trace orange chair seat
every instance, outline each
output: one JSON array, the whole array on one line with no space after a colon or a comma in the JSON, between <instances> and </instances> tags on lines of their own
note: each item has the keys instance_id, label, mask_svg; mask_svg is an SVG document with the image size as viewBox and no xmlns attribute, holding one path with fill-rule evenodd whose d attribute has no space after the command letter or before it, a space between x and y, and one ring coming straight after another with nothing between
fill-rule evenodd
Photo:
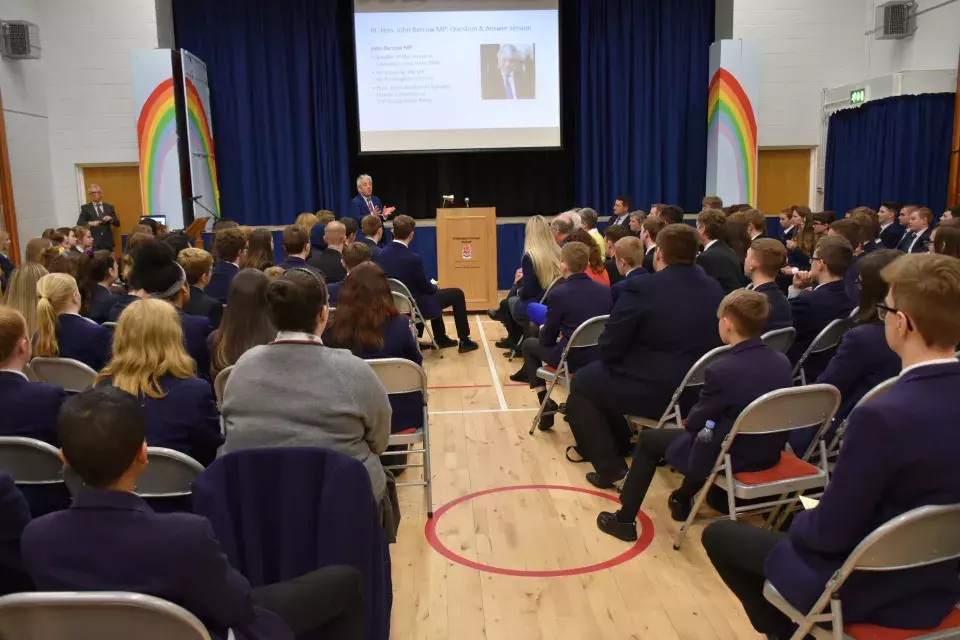
<instances>
[{"instance_id":1,"label":"orange chair seat","mask_svg":"<svg viewBox=\"0 0 960 640\"><path fill-rule=\"evenodd\" d=\"M780 457L780 461L773 467L767 470L750 472L741 472L733 475L734 479L742 484L753 485L763 484L818 474L818 468L811 464L801 460L791 453L782 450Z\"/></svg>"},{"instance_id":2,"label":"orange chair seat","mask_svg":"<svg viewBox=\"0 0 960 640\"><path fill-rule=\"evenodd\" d=\"M418 428L414 427L407 429L391 433L391 435L411 435L415 434L418 430Z\"/></svg>"},{"instance_id":3,"label":"orange chair seat","mask_svg":"<svg viewBox=\"0 0 960 640\"><path fill-rule=\"evenodd\" d=\"M907 630L883 627L867 623L859 623L845 626L844 632L856 640L905 640L932 633L946 631L951 629L960 628L960 609L954 608L941 624L934 629L920 630Z\"/></svg>"}]
</instances>

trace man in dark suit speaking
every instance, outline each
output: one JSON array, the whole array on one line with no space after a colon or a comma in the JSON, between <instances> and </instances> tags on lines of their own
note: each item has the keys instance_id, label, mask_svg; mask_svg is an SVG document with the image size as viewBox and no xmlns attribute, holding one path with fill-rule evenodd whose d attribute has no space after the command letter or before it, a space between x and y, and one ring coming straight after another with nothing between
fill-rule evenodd
<instances>
[{"instance_id":1,"label":"man in dark suit speaking","mask_svg":"<svg viewBox=\"0 0 960 640\"><path fill-rule=\"evenodd\" d=\"M363 174L358 177L356 182L357 186L358 195L351 200L350 212L347 217L353 218L360 225L364 217L368 215L374 215L384 220L390 217L395 211L395 207L384 208L382 202L377 196L373 195L373 187L371 175Z\"/></svg>"},{"instance_id":2,"label":"man in dark suit speaking","mask_svg":"<svg viewBox=\"0 0 960 640\"><path fill-rule=\"evenodd\" d=\"M90 202L81 206L80 214L77 222L77 226L89 226L93 239L93 251L104 250L113 251L115 245L111 227L119 227L120 223L117 217L113 205L102 202L102 190L98 184L91 184L89 190Z\"/></svg>"},{"instance_id":3,"label":"man in dark suit speaking","mask_svg":"<svg viewBox=\"0 0 960 640\"><path fill-rule=\"evenodd\" d=\"M509 44L502 44L497 51L497 63L496 67L486 60L487 56L483 56L482 95L482 100L506 100L529 99L535 98L535 77L532 58L525 58L515 45ZM487 47L496 47L496 45L483 45L485 54Z\"/></svg>"}]
</instances>

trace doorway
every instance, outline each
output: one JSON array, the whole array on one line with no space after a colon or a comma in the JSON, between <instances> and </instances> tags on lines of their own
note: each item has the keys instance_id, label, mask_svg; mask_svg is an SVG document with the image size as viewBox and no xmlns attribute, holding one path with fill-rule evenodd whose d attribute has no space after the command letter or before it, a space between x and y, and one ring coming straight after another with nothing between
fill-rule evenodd
<instances>
[{"instance_id":1,"label":"doorway","mask_svg":"<svg viewBox=\"0 0 960 640\"><path fill-rule=\"evenodd\" d=\"M78 171L80 180L81 202L88 203L87 189L90 184L98 184L103 191L104 202L114 205L120 228L112 228L116 247L122 247L121 236L129 232L141 219L143 210L140 183L139 169L137 164L129 165L107 165L81 166Z\"/></svg>"}]
</instances>

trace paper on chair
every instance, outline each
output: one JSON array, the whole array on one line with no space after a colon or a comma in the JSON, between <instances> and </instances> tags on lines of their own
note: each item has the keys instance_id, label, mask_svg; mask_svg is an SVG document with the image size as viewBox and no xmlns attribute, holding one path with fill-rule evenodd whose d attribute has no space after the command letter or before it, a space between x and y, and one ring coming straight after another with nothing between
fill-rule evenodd
<instances>
[{"instance_id":1,"label":"paper on chair","mask_svg":"<svg viewBox=\"0 0 960 640\"><path fill-rule=\"evenodd\" d=\"M805 509L813 509L819 505L819 500L800 495L799 498L801 503Z\"/></svg>"}]
</instances>

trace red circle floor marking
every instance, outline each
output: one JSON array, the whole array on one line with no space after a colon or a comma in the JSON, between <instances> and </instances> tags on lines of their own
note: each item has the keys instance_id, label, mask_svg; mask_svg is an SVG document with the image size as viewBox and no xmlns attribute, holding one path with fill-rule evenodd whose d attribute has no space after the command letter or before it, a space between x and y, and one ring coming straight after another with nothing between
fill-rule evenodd
<instances>
[{"instance_id":1,"label":"red circle floor marking","mask_svg":"<svg viewBox=\"0 0 960 640\"><path fill-rule=\"evenodd\" d=\"M637 515L639 524L642 528L640 536L636 543L626 551L610 559L587 566L552 570L523 570L498 567L477 562L453 552L440 541L437 535L437 523L446 512L459 504L485 495L518 490L558 490L569 491L596 496L620 504L618 499L601 491L562 485L517 485L493 488L461 496L436 510L432 519L428 519L425 528L426 539L435 550L449 560L470 568L494 574L522 577L564 577L590 573L613 567L628 561L643 552L652 543L654 536L654 524L647 515L641 511Z\"/></svg>"}]
</instances>

